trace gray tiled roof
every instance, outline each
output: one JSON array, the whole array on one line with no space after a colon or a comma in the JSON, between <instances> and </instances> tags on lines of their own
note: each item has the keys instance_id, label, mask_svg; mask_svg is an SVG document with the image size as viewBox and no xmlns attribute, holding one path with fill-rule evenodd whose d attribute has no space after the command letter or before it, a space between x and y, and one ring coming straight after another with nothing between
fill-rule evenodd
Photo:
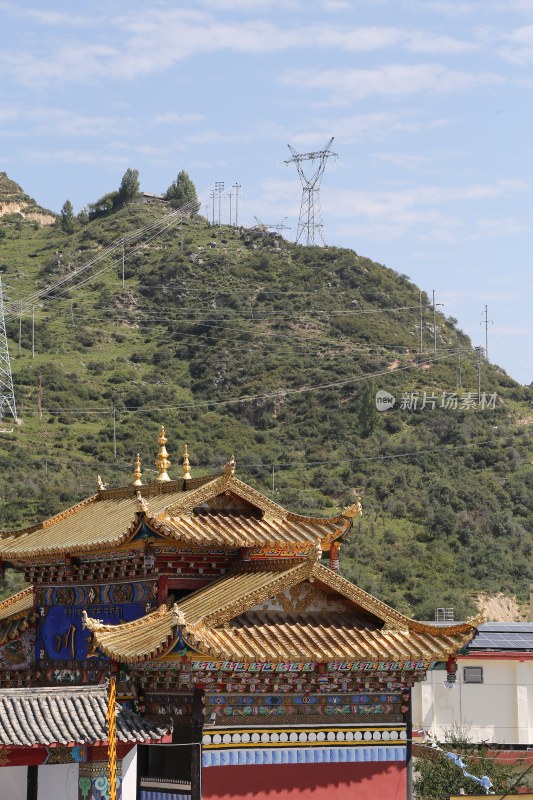
<instances>
[{"instance_id":1,"label":"gray tiled roof","mask_svg":"<svg viewBox=\"0 0 533 800\"><path fill-rule=\"evenodd\" d=\"M103 743L107 741L106 713L107 709L107 686L101 685L86 687L37 687L0 690L0 746L66 745ZM149 740L159 740L170 730L149 722L117 704L116 730L118 740L125 742L141 742Z\"/></svg>"}]
</instances>

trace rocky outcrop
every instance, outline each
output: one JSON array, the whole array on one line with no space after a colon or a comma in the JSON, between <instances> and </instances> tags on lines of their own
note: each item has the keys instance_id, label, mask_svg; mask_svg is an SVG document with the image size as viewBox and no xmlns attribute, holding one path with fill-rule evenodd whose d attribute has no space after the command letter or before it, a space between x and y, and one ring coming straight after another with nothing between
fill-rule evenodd
<instances>
[{"instance_id":1,"label":"rocky outcrop","mask_svg":"<svg viewBox=\"0 0 533 800\"><path fill-rule=\"evenodd\" d=\"M21 187L9 178L5 172L0 172L0 218L13 215L17 215L24 220L37 223L44 226L53 224L57 217L51 212L39 206L32 198L25 194Z\"/></svg>"}]
</instances>

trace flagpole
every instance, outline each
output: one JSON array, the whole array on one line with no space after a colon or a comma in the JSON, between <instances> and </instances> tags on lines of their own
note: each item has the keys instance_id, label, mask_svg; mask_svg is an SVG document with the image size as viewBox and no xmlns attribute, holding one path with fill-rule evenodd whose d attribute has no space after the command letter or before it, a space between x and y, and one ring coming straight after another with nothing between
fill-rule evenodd
<instances>
[{"instance_id":1,"label":"flagpole","mask_svg":"<svg viewBox=\"0 0 533 800\"><path fill-rule=\"evenodd\" d=\"M108 771L109 793L109 800L117 800L117 783L116 779L117 767L116 759L117 755L116 728L116 677L110 677L109 682L108 707L106 716L106 720L108 728Z\"/></svg>"}]
</instances>

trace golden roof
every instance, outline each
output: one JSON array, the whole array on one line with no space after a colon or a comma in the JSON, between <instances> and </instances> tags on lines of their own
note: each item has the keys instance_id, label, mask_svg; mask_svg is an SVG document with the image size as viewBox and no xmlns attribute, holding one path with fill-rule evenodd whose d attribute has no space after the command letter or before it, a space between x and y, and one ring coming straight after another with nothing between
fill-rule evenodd
<instances>
[{"instance_id":1,"label":"golden roof","mask_svg":"<svg viewBox=\"0 0 533 800\"><path fill-rule=\"evenodd\" d=\"M260 519L236 514L182 514L178 516L171 516L165 511L152 520L158 531L184 543L201 546L208 544L237 548L242 547L267 547L271 545L285 546L300 545L306 550L320 542L326 542L337 538L350 527L350 520L342 518L308 520L289 513L282 517L266 516Z\"/></svg>"},{"instance_id":2,"label":"golden roof","mask_svg":"<svg viewBox=\"0 0 533 800\"><path fill-rule=\"evenodd\" d=\"M269 661L363 661L442 660L458 649L472 637L472 629L460 634L448 635L439 630L432 634L417 633L411 630L393 631L357 629L346 626L302 624L290 622L282 624L253 625L215 629L202 629L190 635L187 640L201 652L214 659Z\"/></svg>"},{"instance_id":3,"label":"golden roof","mask_svg":"<svg viewBox=\"0 0 533 800\"><path fill-rule=\"evenodd\" d=\"M92 497L34 527L14 532L0 532L0 556L6 560L13 560L67 553L81 553L117 547L129 540L136 518L138 503L130 489L127 494L123 493L117 497L116 493L103 491ZM156 513L180 496L177 490L174 494L163 493L149 498L151 512Z\"/></svg>"},{"instance_id":4,"label":"golden roof","mask_svg":"<svg viewBox=\"0 0 533 800\"><path fill-rule=\"evenodd\" d=\"M11 597L6 599L0 603L0 645L16 638L24 631L28 628L29 624L35 620L37 615L34 610L34 588L31 586L17 593Z\"/></svg>"},{"instance_id":5,"label":"golden roof","mask_svg":"<svg viewBox=\"0 0 533 800\"><path fill-rule=\"evenodd\" d=\"M86 618L85 625L93 632L95 645L113 659L123 662L137 662L157 658L168 652L177 640L180 630L184 641L197 653L215 659L271 661L396 660L440 660L455 652L472 637L477 621L449 626L436 626L411 620L357 587L310 557L297 565L284 570L245 571L228 576L193 594L171 607L164 605L154 612L133 622L119 625L110 625ZM257 614L245 614L255 606L304 581L309 581L345 600L361 615L356 621L350 621L349 615L328 614L331 622L313 618L312 614L297 617L288 615L281 621L257 621Z\"/></svg>"},{"instance_id":6,"label":"golden roof","mask_svg":"<svg viewBox=\"0 0 533 800\"><path fill-rule=\"evenodd\" d=\"M158 482L142 486L111 490L102 489L95 495L35 526L15 531L0 531L0 558L13 561L65 554L73 555L116 548L127 543L137 530L140 514L154 533L188 545L231 547L282 547L297 546L305 552L319 543L326 548L352 526L352 513L331 518L314 518L291 513L238 479L231 473L218 476L184 481ZM224 502L242 510L224 512ZM210 509L209 502L220 499L216 510Z\"/></svg>"},{"instance_id":7,"label":"golden roof","mask_svg":"<svg viewBox=\"0 0 533 800\"><path fill-rule=\"evenodd\" d=\"M34 598L34 590L33 586L29 586L10 597L0 602L0 622L20 614L25 614L29 611L33 610Z\"/></svg>"}]
</instances>

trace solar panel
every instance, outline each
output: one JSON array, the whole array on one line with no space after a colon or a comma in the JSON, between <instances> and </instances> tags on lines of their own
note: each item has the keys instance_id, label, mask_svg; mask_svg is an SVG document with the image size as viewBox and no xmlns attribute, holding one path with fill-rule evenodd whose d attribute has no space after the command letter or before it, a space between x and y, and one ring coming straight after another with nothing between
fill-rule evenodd
<instances>
[{"instance_id":1,"label":"solar panel","mask_svg":"<svg viewBox=\"0 0 533 800\"><path fill-rule=\"evenodd\" d=\"M503 623L492 622L488 623L483 623L479 628L480 632L491 632L516 633L518 632L523 633L533 633L533 622L515 623Z\"/></svg>"},{"instance_id":2,"label":"solar panel","mask_svg":"<svg viewBox=\"0 0 533 800\"><path fill-rule=\"evenodd\" d=\"M485 649L498 650L533 650L533 624L529 623L486 623L480 626L478 635L468 646L468 650L481 650Z\"/></svg>"}]
</instances>

